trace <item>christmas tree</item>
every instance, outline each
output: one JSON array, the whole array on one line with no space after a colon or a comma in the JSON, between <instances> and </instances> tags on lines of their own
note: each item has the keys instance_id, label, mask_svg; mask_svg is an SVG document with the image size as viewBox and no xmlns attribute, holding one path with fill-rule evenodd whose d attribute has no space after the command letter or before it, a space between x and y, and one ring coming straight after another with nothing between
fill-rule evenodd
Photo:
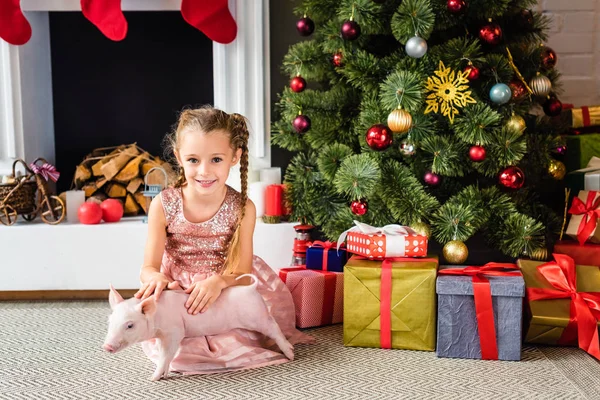
<instances>
[{"instance_id":1,"label":"christmas tree","mask_svg":"<svg viewBox=\"0 0 600 400\"><path fill-rule=\"evenodd\" d=\"M549 118L560 113L562 106L557 97L556 53L544 45L548 20L542 15L529 9L537 4L535 0L305 0L296 8L298 33L309 38L290 47L281 68L290 76L290 85L284 89L278 102L278 118L273 127L273 144L297 153L286 170L287 196L293 207L293 218L314 224L333 241L356 220L375 226L398 223L430 235L444 246L444 254L449 261L464 262L467 251L464 241L477 234L484 235L490 246L511 257L541 255L560 229L561 219L549 205L564 174L564 166L557 158L564 148Z\"/></svg>"}]
</instances>

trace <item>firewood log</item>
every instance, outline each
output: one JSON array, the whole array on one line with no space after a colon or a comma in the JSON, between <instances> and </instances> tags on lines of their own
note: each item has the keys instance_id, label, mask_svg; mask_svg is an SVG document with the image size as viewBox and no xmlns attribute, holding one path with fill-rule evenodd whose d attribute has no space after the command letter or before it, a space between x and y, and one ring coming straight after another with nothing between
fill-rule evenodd
<instances>
[{"instance_id":1,"label":"firewood log","mask_svg":"<svg viewBox=\"0 0 600 400\"><path fill-rule=\"evenodd\" d=\"M131 159L139 154L139 152L135 146L129 146L118 155L105 164L101 166L101 170L104 177L108 180L112 180L119 172Z\"/></svg>"},{"instance_id":2,"label":"firewood log","mask_svg":"<svg viewBox=\"0 0 600 400\"><path fill-rule=\"evenodd\" d=\"M87 166L82 163L76 167L75 176L74 175L75 184L77 188L80 188L84 186L86 181L90 179L92 176L92 172Z\"/></svg>"},{"instance_id":3,"label":"firewood log","mask_svg":"<svg viewBox=\"0 0 600 400\"><path fill-rule=\"evenodd\" d=\"M143 155L139 155L128 162L126 166L120 170L118 174L112 180L122 183L127 183L135 178L139 176L140 170L140 164L142 160L146 157L142 154Z\"/></svg>"},{"instance_id":4,"label":"firewood log","mask_svg":"<svg viewBox=\"0 0 600 400\"><path fill-rule=\"evenodd\" d=\"M110 197L113 198L124 197L127 195L127 191L125 186L118 183L110 183L105 190L106 194Z\"/></svg>"},{"instance_id":5,"label":"firewood log","mask_svg":"<svg viewBox=\"0 0 600 400\"><path fill-rule=\"evenodd\" d=\"M145 215L148 213L148 205L149 198L145 197L141 192L136 192L134 195L135 200L142 209Z\"/></svg>"},{"instance_id":6,"label":"firewood log","mask_svg":"<svg viewBox=\"0 0 600 400\"><path fill-rule=\"evenodd\" d=\"M127 192L134 194L143 184L144 183L142 178L141 177L137 177L129 182L127 186Z\"/></svg>"},{"instance_id":7,"label":"firewood log","mask_svg":"<svg viewBox=\"0 0 600 400\"><path fill-rule=\"evenodd\" d=\"M129 193L127 193L126 200L125 199L124 214L127 215L136 215L140 212L140 207L133 197L134 196Z\"/></svg>"}]
</instances>

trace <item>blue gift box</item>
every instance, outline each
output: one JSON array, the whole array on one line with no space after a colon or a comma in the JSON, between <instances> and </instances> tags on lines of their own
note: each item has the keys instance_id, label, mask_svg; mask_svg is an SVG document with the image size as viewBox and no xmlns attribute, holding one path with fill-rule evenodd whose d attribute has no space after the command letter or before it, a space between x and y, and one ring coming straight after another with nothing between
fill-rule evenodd
<instances>
[{"instance_id":1,"label":"blue gift box","mask_svg":"<svg viewBox=\"0 0 600 400\"><path fill-rule=\"evenodd\" d=\"M345 249L340 248L338 253L337 244L327 250L324 247L317 246L313 245L307 249L306 256L306 268L314 270L323 270L323 252L327 251L327 271L336 272L343 272L343 268L347 261L347 253Z\"/></svg>"}]
</instances>

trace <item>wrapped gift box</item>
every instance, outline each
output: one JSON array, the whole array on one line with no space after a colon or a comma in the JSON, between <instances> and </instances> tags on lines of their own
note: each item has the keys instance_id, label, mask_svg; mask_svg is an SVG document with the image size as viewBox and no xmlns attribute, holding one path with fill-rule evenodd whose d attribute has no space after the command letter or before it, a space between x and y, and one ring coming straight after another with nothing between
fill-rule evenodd
<instances>
[{"instance_id":1,"label":"wrapped gift box","mask_svg":"<svg viewBox=\"0 0 600 400\"><path fill-rule=\"evenodd\" d=\"M594 292L600 292L600 268L591 266L575 265L573 259L566 255L554 254L555 261L546 263L529 260L518 260L518 264L522 271L526 286L526 294L527 302L525 324L526 331L525 342L580 347L589 352L591 343L585 343L586 338L591 337L600 324L591 314L592 312L586 304L585 300L586 296L593 296ZM545 275L558 276L563 284L561 289L549 282ZM540 290L550 290L547 299L538 299ZM579 297L571 297L570 290L576 290ZM584 329L585 335L578 335L578 328ZM574 318L575 325L569 323Z\"/></svg>"},{"instance_id":2,"label":"wrapped gift box","mask_svg":"<svg viewBox=\"0 0 600 400\"><path fill-rule=\"evenodd\" d=\"M284 268L279 270L279 275L289 289L292 295L295 307L296 321L296 326L300 328L305 328L326 325L330 324L341 323L343 318L343 295L344 291L343 287L344 283L342 273L309 270L301 267L295 268Z\"/></svg>"},{"instance_id":3,"label":"wrapped gift box","mask_svg":"<svg viewBox=\"0 0 600 400\"><path fill-rule=\"evenodd\" d=\"M435 283L438 262L436 258L417 259L397 258L391 261L373 261L354 256L348 260L344 270L344 346L375 347L435 351L435 332L436 304ZM391 262L391 268L382 269L384 262ZM384 290L391 283L387 294L382 289L382 282Z\"/></svg>"},{"instance_id":4,"label":"wrapped gift box","mask_svg":"<svg viewBox=\"0 0 600 400\"><path fill-rule=\"evenodd\" d=\"M593 156L587 164L586 168L579 169L571 172L567 175L567 186L572 190L577 192L581 190L594 191L600 191L600 158Z\"/></svg>"},{"instance_id":5,"label":"wrapped gift box","mask_svg":"<svg viewBox=\"0 0 600 400\"><path fill-rule=\"evenodd\" d=\"M306 258L306 269L329 271L334 272L343 272L343 268L347 261L347 251L343 248L337 249L337 243L322 242L316 241L307 249Z\"/></svg>"},{"instance_id":6,"label":"wrapped gift box","mask_svg":"<svg viewBox=\"0 0 600 400\"><path fill-rule=\"evenodd\" d=\"M576 264L579 265L600 266L600 244L596 244L586 243L582 245L574 241L563 240L556 243L554 247L554 253L565 254L573 258Z\"/></svg>"},{"instance_id":7,"label":"wrapped gift box","mask_svg":"<svg viewBox=\"0 0 600 400\"><path fill-rule=\"evenodd\" d=\"M521 358L522 311L523 298L525 294L525 284L517 266L513 265L514 271L508 271L506 276L483 276L489 282L491 301L493 312L491 316L495 330L495 337L491 335L485 336L485 328L479 329L479 324L485 324L486 321L478 322L474 292L473 276L449 275L442 275L444 268L440 267L440 274L437 278L436 288L438 296L437 353L439 357L510 360L518 362ZM482 352L480 332L484 332L483 345L486 349ZM466 273L464 267L452 268L456 272ZM482 303L477 307L485 307L486 299L478 300ZM474 273L476 268L470 267L466 270ZM482 272L482 267L476 269ZM490 352L494 354L490 357Z\"/></svg>"},{"instance_id":8,"label":"wrapped gift box","mask_svg":"<svg viewBox=\"0 0 600 400\"><path fill-rule=\"evenodd\" d=\"M586 241L594 243L600 243L600 229L598 225L600 213L600 192L583 190L579 192L577 198L574 198L569 211L571 215L567 229L565 233L582 244Z\"/></svg>"}]
</instances>

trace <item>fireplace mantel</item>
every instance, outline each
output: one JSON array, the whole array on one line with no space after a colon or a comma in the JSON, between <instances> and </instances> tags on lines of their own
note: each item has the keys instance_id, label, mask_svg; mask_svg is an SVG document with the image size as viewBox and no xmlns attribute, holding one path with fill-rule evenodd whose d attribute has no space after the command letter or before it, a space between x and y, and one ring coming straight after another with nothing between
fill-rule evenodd
<instances>
[{"instance_id":1,"label":"fireplace mantel","mask_svg":"<svg viewBox=\"0 0 600 400\"><path fill-rule=\"evenodd\" d=\"M13 46L0 39L0 175L9 174L13 160L20 157L28 161L41 156L51 161L55 161L50 55L48 12L80 11L80 0L22 0L21 5L32 27L33 33L31 40L23 46ZM229 0L229 8L238 24L238 35L232 43L225 45L213 43L214 105L228 112L237 112L249 117L251 130L250 157L251 169L256 170L270 167L270 98L269 75L269 27L268 0ZM180 11L181 0L122 0L122 10L127 11Z\"/></svg>"}]
</instances>

